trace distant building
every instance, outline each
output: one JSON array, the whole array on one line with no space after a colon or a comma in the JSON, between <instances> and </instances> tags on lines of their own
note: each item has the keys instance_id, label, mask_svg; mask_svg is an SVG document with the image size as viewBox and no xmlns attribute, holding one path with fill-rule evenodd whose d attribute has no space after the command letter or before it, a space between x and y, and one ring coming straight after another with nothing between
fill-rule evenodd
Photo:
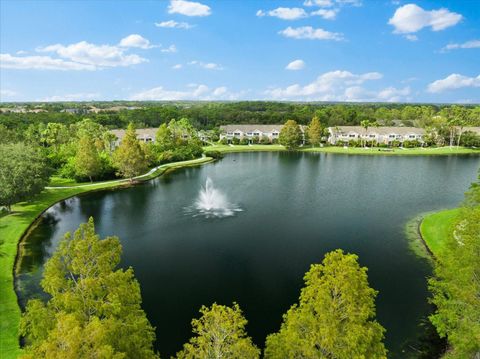
<instances>
[{"instance_id":1,"label":"distant building","mask_svg":"<svg viewBox=\"0 0 480 359\"><path fill-rule=\"evenodd\" d=\"M425 130L421 128L411 127L370 127L366 130L361 126L337 126L328 128L329 135L328 140L329 144L346 143L350 141L374 141L379 144L388 144L394 141L402 142L407 141L417 141L423 144L423 137L425 134Z\"/></svg>"},{"instance_id":2,"label":"distant building","mask_svg":"<svg viewBox=\"0 0 480 359\"><path fill-rule=\"evenodd\" d=\"M254 124L252 125L230 125L220 126L220 139L226 139L230 143L233 138L236 138L240 140L246 139L251 142L257 137L261 139L266 137L271 141L278 140L280 132L284 125L264 125ZM304 126L300 126L302 134L304 130Z\"/></svg>"},{"instance_id":3,"label":"distant building","mask_svg":"<svg viewBox=\"0 0 480 359\"><path fill-rule=\"evenodd\" d=\"M158 128L145 128L143 129L136 129L137 138L138 140L146 143L151 142L155 142L156 137L156 133L158 130ZM121 142L125 136L126 130L124 129L117 129L109 131L116 136L116 139L114 143L114 147L118 147Z\"/></svg>"}]
</instances>

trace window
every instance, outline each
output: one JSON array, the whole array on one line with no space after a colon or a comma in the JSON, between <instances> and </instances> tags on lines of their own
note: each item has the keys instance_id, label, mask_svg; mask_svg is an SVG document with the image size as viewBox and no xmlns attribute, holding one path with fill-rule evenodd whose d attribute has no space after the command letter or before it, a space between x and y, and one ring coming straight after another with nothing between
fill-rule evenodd
<instances>
[{"instance_id":1,"label":"window","mask_svg":"<svg viewBox=\"0 0 480 359\"><path fill-rule=\"evenodd\" d=\"M395 135L389 135L389 138L395 138Z\"/></svg>"},{"instance_id":2,"label":"window","mask_svg":"<svg viewBox=\"0 0 480 359\"><path fill-rule=\"evenodd\" d=\"M369 137L372 138L376 137L376 135L374 134L370 134Z\"/></svg>"},{"instance_id":3,"label":"window","mask_svg":"<svg viewBox=\"0 0 480 359\"><path fill-rule=\"evenodd\" d=\"M349 137L352 138L356 137L356 135L354 134L350 134Z\"/></svg>"},{"instance_id":4,"label":"window","mask_svg":"<svg viewBox=\"0 0 480 359\"><path fill-rule=\"evenodd\" d=\"M239 132L235 132L234 134L235 136L239 136L242 134Z\"/></svg>"},{"instance_id":5,"label":"window","mask_svg":"<svg viewBox=\"0 0 480 359\"><path fill-rule=\"evenodd\" d=\"M415 135L410 135L408 136L410 139L414 139L415 137Z\"/></svg>"},{"instance_id":6,"label":"window","mask_svg":"<svg viewBox=\"0 0 480 359\"><path fill-rule=\"evenodd\" d=\"M255 132L254 135L256 136L260 136L260 133L259 132Z\"/></svg>"}]
</instances>

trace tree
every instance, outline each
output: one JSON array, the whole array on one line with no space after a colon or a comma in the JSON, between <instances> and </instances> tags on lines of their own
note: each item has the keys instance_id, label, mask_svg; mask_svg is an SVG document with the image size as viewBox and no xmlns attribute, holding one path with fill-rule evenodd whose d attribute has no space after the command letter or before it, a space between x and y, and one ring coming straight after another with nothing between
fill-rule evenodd
<instances>
[{"instance_id":1,"label":"tree","mask_svg":"<svg viewBox=\"0 0 480 359\"><path fill-rule=\"evenodd\" d=\"M203 306L200 310L201 318L192 320L193 333L197 335L190 339L189 343L185 344L183 350L177 354L177 358L182 359L218 359L222 358L229 359L254 359L260 357L260 351L252 342L245 332L245 326L247 322L242 313L237 303L231 307L223 306L215 303L209 308Z\"/></svg>"},{"instance_id":2,"label":"tree","mask_svg":"<svg viewBox=\"0 0 480 359\"><path fill-rule=\"evenodd\" d=\"M374 320L375 312L375 305L374 300L377 292L368 286L367 269L359 266L356 255L350 254L345 254L340 249L326 254L322 264L313 265L304 277L305 286L301 291L299 304L293 305L285 315L279 332L268 336L266 341L265 358L386 358L386 350L382 342L384 329L379 323Z\"/></svg>"},{"instance_id":3,"label":"tree","mask_svg":"<svg viewBox=\"0 0 480 359\"><path fill-rule=\"evenodd\" d=\"M147 170L147 162L145 158L145 155L136 136L136 132L132 123L130 123L122 141L114 154L114 162L118 169L119 174L125 178L129 178L132 182L133 177L139 175Z\"/></svg>"},{"instance_id":4,"label":"tree","mask_svg":"<svg viewBox=\"0 0 480 359\"><path fill-rule=\"evenodd\" d=\"M41 192L48 183L50 172L45 159L39 150L32 146L28 146L22 143L15 144L6 144L0 145L0 206L6 206L7 210L11 212L11 205L20 201L27 200L33 196Z\"/></svg>"},{"instance_id":5,"label":"tree","mask_svg":"<svg viewBox=\"0 0 480 359\"><path fill-rule=\"evenodd\" d=\"M92 177L96 177L101 173L102 169L102 164L100 156L94 142L92 138L87 135L85 135L80 138L77 151L75 158L75 172L78 177L88 177L92 182Z\"/></svg>"},{"instance_id":6,"label":"tree","mask_svg":"<svg viewBox=\"0 0 480 359\"><path fill-rule=\"evenodd\" d=\"M73 238L67 233L56 251L46 264L41 284L43 289L51 298L45 303L38 299L32 299L28 303L20 324L21 334L26 338L25 357L32 358L157 358L152 348L155 337L154 331L141 307L140 287L134 276L132 269L115 269L119 264L122 250L118 237L108 237L102 240L95 232L93 219L89 218L88 223L82 224L74 234Z\"/></svg>"},{"instance_id":7,"label":"tree","mask_svg":"<svg viewBox=\"0 0 480 359\"><path fill-rule=\"evenodd\" d=\"M368 130L368 129L371 125L370 121L368 120L363 120L362 122L361 120L361 125L365 130L365 137L367 136ZM366 143L366 139L363 139L363 143L362 147L364 147Z\"/></svg>"},{"instance_id":8,"label":"tree","mask_svg":"<svg viewBox=\"0 0 480 359\"><path fill-rule=\"evenodd\" d=\"M317 116L313 117L307 129L308 139L310 143L313 147L318 146L319 146L321 141L323 130L322 126Z\"/></svg>"},{"instance_id":9,"label":"tree","mask_svg":"<svg viewBox=\"0 0 480 359\"><path fill-rule=\"evenodd\" d=\"M289 150L296 149L300 144L302 140L302 133L300 128L296 121L292 120L288 120L285 124L280 132L279 137L279 143L284 146Z\"/></svg>"},{"instance_id":10,"label":"tree","mask_svg":"<svg viewBox=\"0 0 480 359\"><path fill-rule=\"evenodd\" d=\"M429 286L433 296L432 301L437 309L430 319L440 336L447 338L450 349L445 357L452 358L480 358L480 276L480 181L476 181L466 195L466 199L463 206L447 240L445 250L440 253L435 264L434 277L429 280Z\"/></svg>"}]
</instances>

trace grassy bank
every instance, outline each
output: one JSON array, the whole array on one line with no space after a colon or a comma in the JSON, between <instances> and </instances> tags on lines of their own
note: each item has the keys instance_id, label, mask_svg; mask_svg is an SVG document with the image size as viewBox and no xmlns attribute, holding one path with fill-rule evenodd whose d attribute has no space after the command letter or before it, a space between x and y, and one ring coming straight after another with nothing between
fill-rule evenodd
<instances>
[{"instance_id":1,"label":"grassy bank","mask_svg":"<svg viewBox=\"0 0 480 359\"><path fill-rule=\"evenodd\" d=\"M28 202L18 203L12 207L13 213L0 218L0 335L0 358L16 358L20 353L18 329L21 314L14 289L14 265L19 241L30 226L43 212L54 204L64 199L87 192L121 187L130 185L128 180L120 180L90 184L86 186L47 189ZM168 164L162 166L138 179L140 181L145 181L174 169L189 166L193 166L213 161L207 157L199 159ZM71 182L66 182L62 185L69 186L75 185ZM60 185L57 181L54 185Z\"/></svg>"},{"instance_id":2,"label":"grassy bank","mask_svg":"<svg viewBox=\"0 0 480 359\"><path fill-rule=\"evenodd\" d=\"M459 211L459 208L446 210L426 215L423 219L420 225L420 232L423 239L428 247L435 256L438 257L444 249L447 238L452 233L454 224L457 218Z\"/></svg>"},{"instance_id":3,"label":"grassy bank","mask_svg":"<svg viewBox=\"0 0 480 359\"><path fill-rule=\"evenodd\" d=\"M353 147L347 148L332 146L326 147L308 147L300 148L299 151L304 152L311 152L332 153L341 154L364 155L385 155L389 156L402 155L447 155L470 154L475 154L480 155L480 149L475 149L460 147L421 148L401 149L397 148L392 151L379 148L357 148ZM227 145L215 145L204 147L205 151L212 150L216 150L224 153L239 152L272 151L286 151L285 147L281 145L235 145L231 146Z\"/></svg>"}]
</instances>

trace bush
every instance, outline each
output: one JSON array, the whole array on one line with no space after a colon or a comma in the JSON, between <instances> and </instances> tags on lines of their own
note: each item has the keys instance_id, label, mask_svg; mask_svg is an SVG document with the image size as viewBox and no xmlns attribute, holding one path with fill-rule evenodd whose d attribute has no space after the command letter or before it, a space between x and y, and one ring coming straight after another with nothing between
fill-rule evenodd
<instances>
[{"instance_id":1,"label":"bush","mask_svg":"<svg viewBox=\"0 0 480 359\"><path fill-rule=\"evenodd\" d=\"M270 145L272 143L268 137L266 136L262 136L262 137L259 141L260 144L266 145Z\"/></svg>"},{"instance_id":2,"label":"bush","mask_svg":"<svg viewBox=\"0 0 480 359\"><path fill-rule=\"evenodd\" d=\"M226 145L228 144L228 139L225 137L218 141L219 142L219 144Z\"/></svg>"},{"instance_id":3,"label":"bush","mask_svg":"<svg viewBox=\"0 0 480 359\"><path fill-rule=\"evenodd\" d=\"M232 144L237 145L240 143L240 139L236 138L238 137L233 137L231 141Z\"/></svg>"},{"instance_id":4,"label":"bush","mask_svg":"<svg viewBox=\"0 0 480 359\"><path fill-rule=\"evenodd\" d=\"M216 159L222 159L224 156L225 155L221 152L216 150L205 151L205 156L210 157Z\"/></svg>"},{"instance_id":5,"label":"bush","mask_svg":"<svg viewBox=\"0 0 480 359\"><path fill-rule=\"evenodd\" d=\"M249 140L246 138L242 138L239 143L241 144L239 145L247 145L249 144Z\"/></svg>"},{"instance_id":6,"label":"bush","mask_svg":"<svg viewBox=\"0 0 480 359\"><path fill-rule=\"evenodd\" d=\"M471 131L466 131L466 132L462 134L461 141L460 145L467 147L480 147L480 136L475 133Z\"/></svg>"},{"instance_id":7,"label":"bush","mask_svg":"<svg viewBox=\"0 0 480 359\"><path fill-rule=\"evenodd\" d=\"M406 148L411 148L420 147L420 142L416 140L405 140L403 143L403 147Z\"/></svg>"}]
</instances>

